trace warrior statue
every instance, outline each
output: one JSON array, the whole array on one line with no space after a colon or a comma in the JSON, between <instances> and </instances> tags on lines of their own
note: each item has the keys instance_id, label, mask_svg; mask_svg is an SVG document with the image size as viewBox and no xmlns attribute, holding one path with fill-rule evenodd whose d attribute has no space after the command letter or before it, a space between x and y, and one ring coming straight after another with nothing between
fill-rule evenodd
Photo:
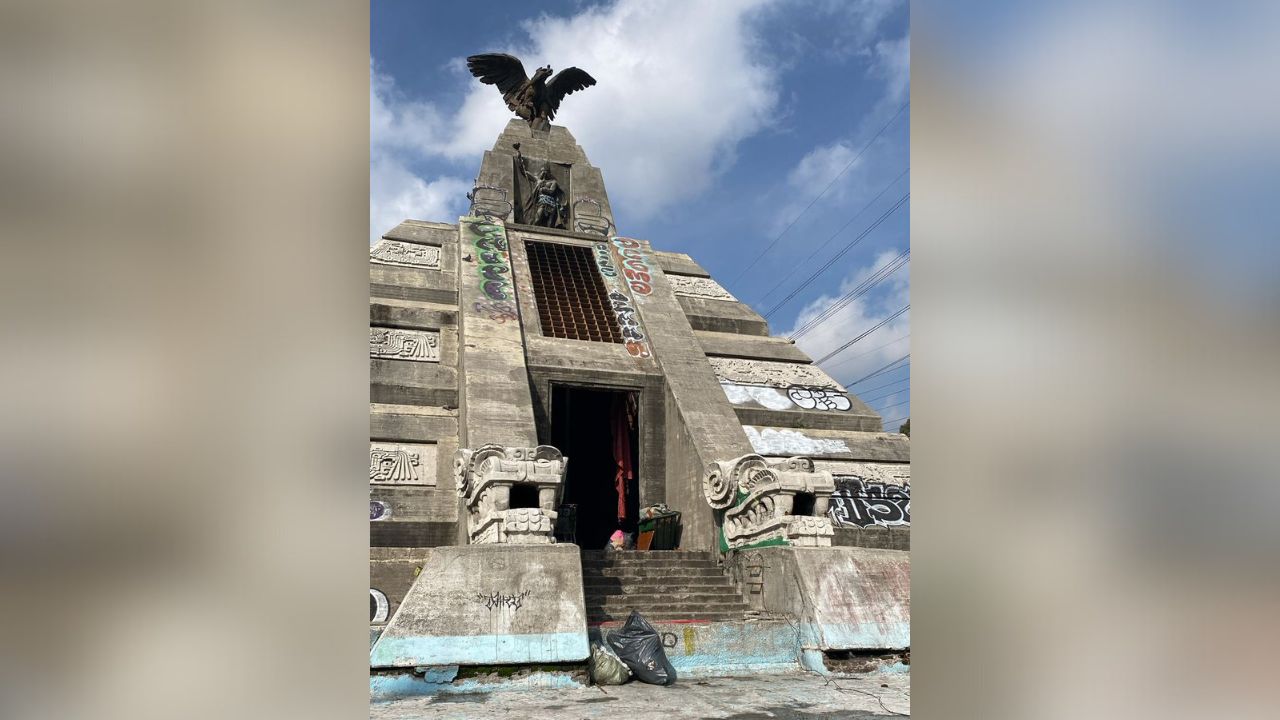
<instances>
[{"instance_id":1,"label":"warrior statue","mask_svg":"<svg viewBox=\"0 0 1280 720\"><path fill-rule=\"evenodd\" d=\"M565 193L552 174L550 164L545 161L536 176L528 170L526 158L520 154L519 143L515 143L517 167L530 184L528 193L524 201L522 219L524 224L544 227L566 229L566 204L564 200Z\"/></svg>"},{"instance_id":2,"label":"warrior statue","mask_svg":"<svg viewBox=\"0 0 1280 720\"><path fill-rule=\"evenodd\" d=\"M529 123L530 127L536 130L548 130L564 96L597 84L595 79L578 67L570 67L551 77L551 66L539 67L532 78L527 77L521 61L512 55L494 53L470 56L466 59L469 70L484 84L496 85L509 109Z\"/></svg>"}]
</instances>

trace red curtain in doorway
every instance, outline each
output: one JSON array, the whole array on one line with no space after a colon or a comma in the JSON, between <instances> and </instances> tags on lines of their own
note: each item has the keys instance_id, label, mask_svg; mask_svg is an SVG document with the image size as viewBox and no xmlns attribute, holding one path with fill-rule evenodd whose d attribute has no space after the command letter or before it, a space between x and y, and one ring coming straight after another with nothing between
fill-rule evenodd
<instances>
[{"instance_id":1,"label":"red curtain in doorway","mask_svg":"<svg viewBox=\"0 0 1280 720\"><path fill-rule=\"evenodd\" d=\"M611 431L613 443L613 455L616 467L615 484L618 499L617 516L620 522L626 520L627 490L634 475L631 459L630 432L632 425L631 414L627 394L615 393L613 400L611 414Z\"/></svg>"}]
</instances>

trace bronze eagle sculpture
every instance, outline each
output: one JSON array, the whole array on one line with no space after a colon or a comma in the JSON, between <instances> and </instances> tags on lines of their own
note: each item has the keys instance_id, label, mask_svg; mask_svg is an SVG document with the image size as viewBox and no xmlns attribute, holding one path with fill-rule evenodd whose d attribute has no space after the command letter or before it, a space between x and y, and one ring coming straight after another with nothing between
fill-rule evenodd
<instances>
[{"instance_id":1,"label":"bronze eagle sculpture","mask_svg":"<svg viewBox=\"0 0 1280 720\"><path fill-rule=\"evenodd\" d=\"M576 67L566 68L547 81L552 71L550 66L539 67L532 78L528 78L520 59L508 54L490 53L467 57L467 65L472 74L485 84L496 85L509 109L535 129L547 129L554 117L564 96L597 84L596 80L584 71Z\"/></svg>"}]
</instances>

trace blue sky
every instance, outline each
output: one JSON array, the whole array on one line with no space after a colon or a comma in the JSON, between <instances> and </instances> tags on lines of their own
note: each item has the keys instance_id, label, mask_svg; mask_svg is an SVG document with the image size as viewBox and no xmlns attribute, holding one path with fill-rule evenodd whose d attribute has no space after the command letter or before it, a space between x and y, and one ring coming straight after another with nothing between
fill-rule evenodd
<instances>
[{"instance_id":1,"label":"blue sky","mask_svg":"<svg viewBox=\"0 0 1280 720\"><path fill-rule=\"evenodd\" d=\"M371 11L371 241L404 218L450 221L461 215L482 155L511 116L494 88L481 85L466 72L464 57L498 50L520 56L526 68L580 66L600 84L565 99L555 122L570 129L604 177L620 234L650 240L655 248L689 253L734 295L766 315L774 335L791 335L909 248L909 106L909 32L907 3L897 0L798 0L547 2L436 3L374 0ZM909 262L796 339L817 360L895 314L908 303ZM909 353L910 314L908 310L821 365L846 385ZM890 422L909 415L909 364L851 387ZM801 285L840 253L827 269Z\"/></svg>"}]
</instances>

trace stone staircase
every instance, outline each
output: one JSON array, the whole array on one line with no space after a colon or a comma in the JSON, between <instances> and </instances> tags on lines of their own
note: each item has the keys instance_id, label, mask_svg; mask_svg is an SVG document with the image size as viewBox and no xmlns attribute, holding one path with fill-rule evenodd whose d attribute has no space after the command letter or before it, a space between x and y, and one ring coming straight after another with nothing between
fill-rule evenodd
<instances>
[{"instance_id":1,"label":"stone staircase","mask_svg":"<svg viewBox=\"0 0 1280 720\"><path fill-rule=\"evenodd\" d=\"M625 621L631 609L638 610L650 622L699 620L706 621L742 621L748 606L736 585L718 566L711 552L679 551L622 551L614 552L583 550L582 559L586 613L589 625Z\"/></svg>"}]
</instances>

